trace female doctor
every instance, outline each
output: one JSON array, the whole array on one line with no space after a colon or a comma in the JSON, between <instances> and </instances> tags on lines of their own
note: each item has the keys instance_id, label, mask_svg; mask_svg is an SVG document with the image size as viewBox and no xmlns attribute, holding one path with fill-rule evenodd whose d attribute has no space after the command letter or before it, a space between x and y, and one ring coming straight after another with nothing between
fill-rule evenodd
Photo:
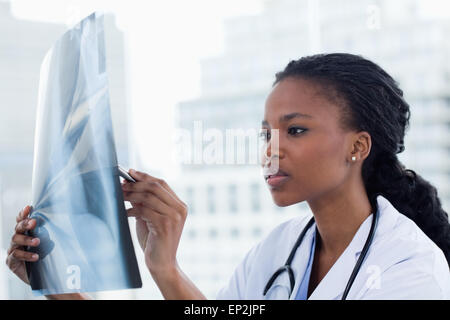
<instances>
[{"instance_id":1,"label":"female doctor","mask_svg":"<svg viewBox=\"0 0 450 320\"><path fill-rule=\"evenodd\" d=\"M237 267L227 285L219 291L217 299L450 299L450 225L435 188L427 181L401 164L396 155L404 150L403 141L409 122L410 110L396 81L375 63L356 55L336 53L308 56L289 63L284 70L276 74L276 79L266 102L263 123L263 137L267 142L267 153L263 164L265 169L276 163L279 169L264 176L275 203L283 207L307 201L311 215L292 219L279 225L264 239L253 247ZM202 299L206 298L183 272L177 262L176 253L188 210L165 181L141 172L129 170L138 183L123 183L124 199L133 204L127 214L136 218L137 235L150 273L166 299ZM29 206L20 212L7 259L8 266L24 281L28 283L23 261L35 261L39 258L23 250L26 245L38 245L39 239L26 238L24 231L35 228L36 222L28 218ZM56 299L87 299L87 294L48 296ZM271 153L272 133L278 130L278 149Z\"/></svg>"}]
</instances>

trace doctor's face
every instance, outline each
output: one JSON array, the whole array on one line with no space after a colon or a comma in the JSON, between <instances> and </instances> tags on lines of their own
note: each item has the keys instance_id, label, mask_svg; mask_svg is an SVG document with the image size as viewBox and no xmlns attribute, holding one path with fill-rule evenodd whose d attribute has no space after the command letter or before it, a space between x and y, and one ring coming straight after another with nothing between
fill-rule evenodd
<instances>
[{"instance_id":1,"label":"doctor's face","mask_svg":"<svg viewBox=\"0 0 450 320\"><path fill-rule=\"evenodd\" d=\"M307 80L299 79L290 77L283 80L274 86L266 101L264 119L262 123L262 129L267 129L267 135L262 137L267 141L266 152L267 159L262 162L266 167L278 159L279 172L274 175L265 175L266 182L271 192L274 202L279 206L286 206L306 200L312 200L340 186L348 176L349 168L346 162L346 158L349 145L351 132L342 129L340 125L341 108L324 96L321 87ZM271 133L272 129L278 129L278 150L271 151Z\"/></svg>"}]
</instances>

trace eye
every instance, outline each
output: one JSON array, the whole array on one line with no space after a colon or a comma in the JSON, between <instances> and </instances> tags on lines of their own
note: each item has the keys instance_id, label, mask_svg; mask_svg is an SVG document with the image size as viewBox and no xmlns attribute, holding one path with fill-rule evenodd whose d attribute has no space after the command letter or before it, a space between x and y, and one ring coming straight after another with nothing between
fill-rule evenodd
<instances>
[{"instance_id":1,"label":"eye","mask_svg":"<svg viewBox=\"0 0 450 320\"><path fill-rule=\"evenodd\" d=\"M288 129L288 134L296 136L301 134L306 131L308 130L300 127L291 127L289 128Z\"/></svg>"},{"instance_id":2,"label":"eye","mask_svg":"<svg viewBox=\"0 0 450 320\"><path fill-rule=\"evenodd\" d=\"M270 130L266 129L261 129L260 133L259 134L259 138L265 141L266 141L270 140L271 134L270 135Z\"/></svg>"}]
</instances>

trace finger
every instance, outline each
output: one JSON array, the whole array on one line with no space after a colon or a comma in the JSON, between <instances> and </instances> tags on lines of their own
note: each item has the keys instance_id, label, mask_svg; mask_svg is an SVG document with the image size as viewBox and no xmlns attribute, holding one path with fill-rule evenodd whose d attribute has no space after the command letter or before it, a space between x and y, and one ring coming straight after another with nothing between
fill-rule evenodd
<instances>
[{"instance_id":1,"label":"finger","mask_svg":"<svg viewBox=\"0 0 450 320\"><path fill-rule=\"evenodd\" d=\"M39 255L36 253L24 251L19 249L15 249L15 250L11 252L8 256L8 260L9 259L15 260L14 259L21 261L29 261L31 262L36 261L39 259Z\"/></svg>"},{"instance_id":2,"label":"finger","mask_svg":"<svg viewBox=\"0 0 450 320\"><path fill-rule=\"evenodd\" d=\"M133 208L126 209L127 216L130 217L141 217L141 212L142 212L140 208L136 207L131 207Z\"/></svg>"},{"instance_id":3,"label":"finger","mask_svg":"<svg viewBox=\"0 0 450 320\"><path fill-rule=\"evenodd\" d=\"M140 182L133 183L129 183L122 185L122 190L126 192L134 192L143 193L150 192L156 196L168 206L174 206L179 210L179 204L169 193L166 189L162 187L159 183L155 181L147 182Z\"/></svg>"},{"instance_id":4,"label":"finger","mask_svg":"<svg viewBox=\"0 0 450 320\"><path fill-rule=\"evenodd\" d=\"M178 197L175 193L168 185L164 180L153 177L145 173L137 171L133 169L130 169L130 174L135 174L137 180L141 179L150 183L158 183L156 184L163 187L160 189L167 191L174 200L176 205L174 207L182 216L186 216L188 211L188 208L186 204L178 198ZM169 206L173 206L174 201L168 201L167 199L166 203L170 203ZM127 186L131 184L132 183L126 183Z\"/></svg>"},{"instance_id":5,"label":"finger","mask_svg":"<svg viewBox=\"0 0 450 320\"><path fill-rule=\"evenodd\" d=\"M25 233L28 230L33 230L36 225L36 220L34 219L25 218L27 219L23 220L18 223L17 224L15 228L15 232L21 234Z\"/></svg>"},{"instance_id":6,"label":"finger","mask_svg":"<svg viewBox=\"0 0 450 320\"><path fill-rule=\"evenodd\" d=\"M38 238L28 236L24 236L26 235L16 233L16 234L13 235L11 241L11 246L35 246L39 245L40 241L40 239Z\"/></svg>"},{"instance_id":7,"label":"finger","mask_svg":"<svg viewBox=\"0 0 450 320\"><path fill-rule=\"evenodd\" d=\"M124 200L129 201L132 203L137 203L154 210L160 214L171 215L175 213L174 209L170 207L162 201L155 195L149 192L126 192L124 195Z\"/></svg>"},{"instance_id":8,"label":"finger","mask_svg":"<svg viewBox=\"0 0 450 320\"><path fill-rule=\"evenodd\" d=\"M154 183L156 182L159 186L163 186L162 187L161 189L169 193L170 196L175 200L176 206L175 208L180 212L183 213L187 213L187 206L184 202L180 200L176 194L169 186L164 180L154 177L142 172L134 170L135 169L130 169L130 174L134 174L140 177L137 179L141 179L150 183ZM166 203L174 203L174 202L167 200ZM133 183L128 183L125 185L129 185Z\"/></svg>"},{"instance_id":9,"label":"finger","mask_svg":"<svg viewBox=\"0 0 450 320\"><path fill-rule=\"evenodd\" d=\"M134 207L126 210L127 212L127 216L130 217L135 217L136 219L140 219L146 222L149 222L154 225L160 225L161 223L161 219L165 218L164 217L164 216L157 212L151 209L147 208L145 217L143 216L143 212L141 207Z\"/></svg>"},{"instance_id":10,"label":"finger","mask_svg":"<svg viewBox=\"0 0 450 320\"><path fill-rule=\"evenodd\" d=\"M31 211L31 206L28 205L22 209L19 213L19 214L16 218L16 222L18 222L27 218Z\"/></svg>"},{"instance_id":11,"label":"finger","mask_svg":"<svg viewBox=\"0 0 450 320\"><path fill-rule=\"evenodd\" d=\"M129 171L130 175L137 180L142 181L155 181L159 183L159 184L163 186L163 188L167 190L171 196L181 203L183 202L178 198L178 197L175 192L171 189L167 183L162 179L157 178L150 175L149 174L134 170L135 169L130 169Z\"/></svg>"},{"instance_id":12,"label":"finger","mask_svg":"<svg viewBox=\"0 0 450 320\"><path fill-rule=\"evenodd\" d=\"M126 210L128 218L129 217L132 217L144 219L146 218L143 216L143 213L142 206L135 206ZM150 216L154 215L158 215L161 216L161 214L151 209L147 208L147 212L148 211Z\"/></svg>"}]
</instances>

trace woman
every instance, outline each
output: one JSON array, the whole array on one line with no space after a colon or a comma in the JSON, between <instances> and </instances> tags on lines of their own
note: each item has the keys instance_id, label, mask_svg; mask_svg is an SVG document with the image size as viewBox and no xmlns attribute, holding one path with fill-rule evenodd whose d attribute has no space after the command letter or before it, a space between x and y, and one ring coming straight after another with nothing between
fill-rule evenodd
<instances>
[{"instance_id":1,"label":"woman","mask_svg":"<svg viewBox=\"0 0 450 320\"><path fill-rule=\"evenodd\" d=\"M279 206L288 206L307 200L314 220L310 216L292 219L278 226L263 240L252 248L235 271L227 286L221 289L217 298L222 299L426 299L450 299L450 227L447 214L442 208L436 189L413 171L406 169L399 161L396 154L404 150L403 139L409 123L410 111L395 80L376 64L356 55L336 53L309 56L290 62L282 72L277 73L273 88L266 101L263 125L268 153L263 164L266 169L275 163L280 167L276 174L265 176L274 201ZM129 170L138 183L123 183L124 197L133 205L127 215L136 217L138 240L145 254L146 264L153 278L166 299L205 299L203 295L177 265L176 252L187 213L186 206L164 181L140 172ZM18 222L7 260L9 267L27 283L24 262L37 260L22 249L26 245L38 245L38 241L27 238L23 232L34 227L35 221L26 219L30 209L26 208L19 214ZM278 129L278 149L271 154L271 131ZM292 250L301 232L305 234L296 251ZM290 263L292 272L283 266L291 252ZM87 298L87 295L74 295L54 297Z\"/></svg>"}]
</instances>

